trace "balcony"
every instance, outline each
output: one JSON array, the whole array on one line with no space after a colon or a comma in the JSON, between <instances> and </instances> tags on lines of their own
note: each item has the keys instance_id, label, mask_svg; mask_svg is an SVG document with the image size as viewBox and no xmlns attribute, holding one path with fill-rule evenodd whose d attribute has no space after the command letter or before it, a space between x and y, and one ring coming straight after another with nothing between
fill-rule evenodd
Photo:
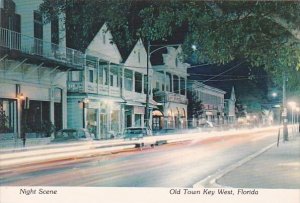
<instances>
[{"instance_id":1,"label":"balcony","mask_svg":"<svg viewBox=\"0 0 300 203\"><path fill-rule=\"evenodd\" d=\"M185 104L189 103L187 101L187 99L185 95L183 95L175 93L162 91L159 91L154 93L154 99L155 101L160 103L171 102Z\"/></svg>"},{"instance_id":2,"label":"balcony","mask_svg":"<svg viewBox=\"0 0 300 203\"><path fill-rule=\"evenodd\" d=\"M83 53L77 50L72 49L61 46L32 37L0 27L0 48L3 48L7 50L21 52L19 53L25 54L29 57L30 56L38 60L42 60L43 62L47 62L68 68L77 69L83 69L84 61L84 57Z\"/></svg>"},{"instance_id":3,"label":"balcony","mask_svg":"<svg viewBox=\"0 0 300 203\"><path fill-rule=\"evenodd\" d=\"M79 81L76 82L72 81L68 81L67 84L67 89L69 92L84 93L89 93L102 95L107 96L117 97L121 97L121 91L120 87L113 87L111 86L94 83ZM85 87L84 85L85 83Z\"/></svg>"}]
</instances>

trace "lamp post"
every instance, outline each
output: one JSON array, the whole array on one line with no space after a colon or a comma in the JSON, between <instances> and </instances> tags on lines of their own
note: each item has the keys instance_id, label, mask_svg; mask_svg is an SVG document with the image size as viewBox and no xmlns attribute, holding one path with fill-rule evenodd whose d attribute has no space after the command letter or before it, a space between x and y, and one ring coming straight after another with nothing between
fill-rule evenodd
<instances>
[{"instance_id":1,"label":"lamp post","mask_svg":"<svg viewBox=\"0 0 300 203\"><path fill-rule=\"evenodd\" d=\"M150 118L149 111L149 101L150 97L149 84L149 65L151 54L155 53L155 52L167 47L181 46L180 45L182 44L177 44L159 45L151 45L149 40L148 39L147 46L147 75L146 80L147 78L146 84L147 88L146 99L146 127L150 127L149 118ZM157 47L157 48L151 51L150 50L151 47Z\"/></svg>"},{"instance_id":2,"label":"lamp post","mask_svg":"<svg viewBox=\"0 0 300 203\"><path fill-rule=\"evenodd\" d=\"M282 99L283 107L282 111L283 125L283 139L284 141L288 141L288 135L287 120L287 116L286 99L286 84L287 80L286 73L282 73L283 75L283 94Z\"/></svg>"}]
</instances>

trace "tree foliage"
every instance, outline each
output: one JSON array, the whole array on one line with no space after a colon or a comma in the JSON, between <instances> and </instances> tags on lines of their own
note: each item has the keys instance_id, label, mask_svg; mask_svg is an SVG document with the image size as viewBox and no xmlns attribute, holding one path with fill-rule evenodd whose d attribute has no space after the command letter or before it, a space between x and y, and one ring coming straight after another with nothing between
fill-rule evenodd
<instances>
[{"instance_id":1,"label":"tree foliage","mask_svg":"<svg viewBox=\"0 0 300 203\"><path fill-rule=\"evenodd\" d=\"M246 59L252 66L265 68L274 78L277 83L281 84L282 72L286 72L290 81L291 90L299 91L300 87L299 73L300 69L300 2L268 1L210 1L184 0L150 0L146 1L130 0L66 0L66 5L57 0L44 0L41 9L48 18L61 12L67 12L67 27L69 45L82 51L105 21L114 34L114 40L121 49L125 50L130 48L140 36L143 40L162 41L178 40L182 33L184 55L189 57L192 53L199 62L225 64L233 60ZM192 44L197 46L196 50L191 49Z\"/></svg>"},{"instance_id":2,"label":"tree foliage","mask_svg":"<svg viewBox=\"0 0 300 203\"><path fill-rule=\"evenodd\" d=\"M188 90L187 93L188 105L187 107L188 119L199 118L203 113L204 108L202 103L203 102L199 100L196 95L195 92Z\"/></svg>"}]
</instances>

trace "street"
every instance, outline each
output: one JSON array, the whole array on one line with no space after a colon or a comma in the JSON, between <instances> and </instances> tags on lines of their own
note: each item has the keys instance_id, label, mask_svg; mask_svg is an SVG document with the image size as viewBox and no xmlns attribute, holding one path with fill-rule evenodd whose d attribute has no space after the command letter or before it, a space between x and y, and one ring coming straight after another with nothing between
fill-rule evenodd
<instances>
[{"instance_id":1,"label":"street","mask_svg":"<svg viewBox=\"0 0 300 203\"><path fill-rule=\"evenodd\" d=\"M267 129L258 132L249 130L247 133L235 133L222 136L222 132L216 133L212 133L210 137L188 141L177 142L152 148L148 147L143 148L127 149L105 155L95 155L92 153L83 157L64 159L53 161L48 161L32 164L29 163L25 166L0 170L1 177L0 184L3 186L70 186L116 187L191 187L197 182L225 168L275 142L276 142L278 129Z\"/></svg>"}]
</instances>

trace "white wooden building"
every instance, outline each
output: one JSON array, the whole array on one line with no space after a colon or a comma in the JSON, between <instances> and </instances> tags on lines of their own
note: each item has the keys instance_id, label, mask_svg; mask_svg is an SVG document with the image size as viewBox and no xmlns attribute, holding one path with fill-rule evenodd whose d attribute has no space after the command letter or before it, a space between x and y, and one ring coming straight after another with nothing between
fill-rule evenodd
<instances>
[{"instance_id":1,"label":"white wooden building","mask_svg":"<svg viewBox=\"0 0 300 203\"><path fill-rule=\"evenodd\" d=\"M108 139L117 136L124 131L124 105L125 101L122 96L122 81L123 68L121 55L115 43L112 42L113 38L105 23L95 36L88 46L85 52L85 65L83 71L76 71L69 73L68 82L68 126L72 128L86 128L99 139Z\"/></svg>"},{"instance_id":2,"label":"white wooden building","mask_svg":"<svg viewBox=\"0 0 300 203\"><path fill-rule=\"evenodd\" d=\"M182 62L180 55L181 47L176 48L172 47L167 47L167 53L162 55L163 59L163 64L153 66L153 70L154 70L152 83L154 95L154 100L159 103L160 108L154 111L153 112L153 129L156 130L164 128L187 128L187 90L186 92L187 84L187 69L190 65Z\"/></svg>"},{"instance_id":3,"label":"white wooden building","mask_svg":"<svg viewBox=\"0 0 300 203\"><path fill-rule=\"evenodd\" d=\"M123 96L126 101L125 110L125 127L145 127L146 98L147 90L147 53L145 48L141 39L139 39L130 53L124 64L124 75ZM149 123L152 124L152 118L151 114L152 110L156 103L152 98L151 83L153 72L150 61L149 62L149 108L150 114Z\"/></svg>"},{"instance_id":4,"label":"white wooden building","mask_svg":"<svg viewBox=\"0 0 300 203\"><path fill-rule=\"evenodd\" d=\"M1 0L0 3L0 105L0 136L8 138L11 137L17 138L25 134L29 137L50 136L46 133L52 124L56 126L56 130L67 127L67 88L66 83L68 71L79 70L83 68L83 56L81 52L66 47L63 16L59 16L49 24L43 24L43 18L41 14L38 10L42 0Z\"/></svg>"},{"instance_id":5,"label":"white wooden building","mask_svg":"<svg viewBox=\"0 0 300 203\"><path fill-rule=\"evenodd\" d=\"M193 118L190 124L194 127L202 124L206 121L208 121L212 122L217 125L221 125L225 123L224 116L224 96L226 92L220 89L206 85L200 82L192 80L188 80L188 89L194 94L197 101L201 101L203 113L200 118Z\"/></svg>"}]
</instances>

